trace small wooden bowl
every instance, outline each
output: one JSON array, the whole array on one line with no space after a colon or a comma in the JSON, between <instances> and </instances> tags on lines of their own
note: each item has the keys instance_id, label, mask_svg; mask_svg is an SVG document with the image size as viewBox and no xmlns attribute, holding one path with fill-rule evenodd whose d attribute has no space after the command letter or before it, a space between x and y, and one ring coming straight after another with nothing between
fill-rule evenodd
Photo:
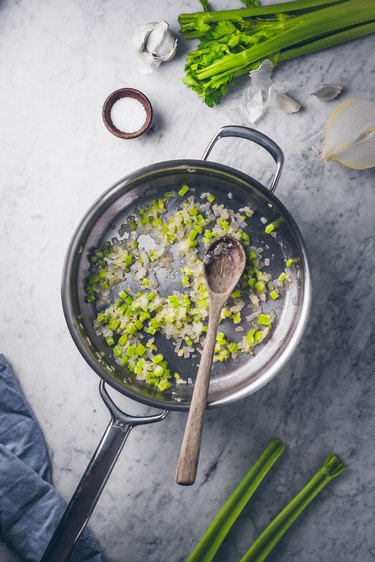
<instances>
[{"instance_id":1,"label":"small wooden bowl","mask_svg":"<svg viewBox=\"0 0 375 562\"><path fill-rule=\"evenodd\" d=\"M132 139L138 137L148 130L152 122L153 112L151 104L148 98L140 91L132 88L121 88L111 93L107 98L104 103L102 111L102 117L105 125L112 134L123 139ZM142 104L146 112L146 119L144 124L138 131L132 132L124 132L115 127L111 119L111 109L115 102L124 97L134 98Z\"/></svg>"}]
</instances>

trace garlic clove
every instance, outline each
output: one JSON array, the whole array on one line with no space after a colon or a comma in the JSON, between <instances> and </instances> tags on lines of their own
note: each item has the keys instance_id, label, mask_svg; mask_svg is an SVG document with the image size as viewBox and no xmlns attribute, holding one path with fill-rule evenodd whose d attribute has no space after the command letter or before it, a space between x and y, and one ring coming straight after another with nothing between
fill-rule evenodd
<instances>
[{"instance_id":1,"label":"garlic clove","mask_svg":"<svg viewBox=\"0 0 375 562\"><path fill-rule=\"evenodd\" d=\"M350 168L356 169L360 170L375 167L375 104L373 101L361 98L353 98L344 102L338 106L329 119L327 123L325 137L322 148L322 157L327 160L335 160Z\"/></svg>"},{"instance_id":2,"label":"garlic clove","mask_svg":"<svg viewBox=\"0 0 375 562\"><path fill-rule=\"evenodd\" d=\"M336 98L341 94L342 90L342 86L338 84L321 84L310 94L316 96L319 100L327 102L332 100Z\"/></svg>"},{"instance_id":3,"label":"garlic clove","mask_svg":"<svg viewBox=\"0 0 375 562\"><path fill-rule=\"evenodd\" d=\"M301 104L300 104L289 96L283 93L271 86L269 89L269 94L267 104L267 106L273 109L279 110L285 113L291 113L298 112L301 108Z\"/></svg>"}]
</instances>

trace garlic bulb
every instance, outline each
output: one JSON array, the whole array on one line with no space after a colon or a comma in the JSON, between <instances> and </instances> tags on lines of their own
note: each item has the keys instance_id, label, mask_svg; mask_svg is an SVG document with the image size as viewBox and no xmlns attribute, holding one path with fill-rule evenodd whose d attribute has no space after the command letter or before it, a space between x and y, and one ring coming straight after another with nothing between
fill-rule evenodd
<instances>
[{"instance_id":1,"label":"garlic bulb","mask_svg":"<svg viewBox=\"0 0 375 562\"><path fill-rule=\"evenodd\" d=\"M164 21L147 23L138 30L136 39L137 51L142 60L152 67L156 68L163 62L171 60L175 55L177 48L177 40L170 30L169 24Z\"/></svg>"},{"instance_id":2,"label":"garlic bulb","mask_svg":"<svg viewBox=\"0 0 375 562\"><path fill-rule=\"evenodd\" d=\"M322 157L327 160L335 160L350 168L360 170L375 167L375 102L361 98L354 98L346 101L337 107L327 122L325 137L322 148Z\"/></svg>"},{"instance_id":3,"label":"garlic bulb","mask_svg":"<svg viewBox=\"0 0 375 562\"><path fill-rule=\"evenodd\" d=\"M310 94L316 96L319 100L327 102L333 100L341 94L342 90L342 86L338 84L321 84Z\"/></svg>"}]
</instances>

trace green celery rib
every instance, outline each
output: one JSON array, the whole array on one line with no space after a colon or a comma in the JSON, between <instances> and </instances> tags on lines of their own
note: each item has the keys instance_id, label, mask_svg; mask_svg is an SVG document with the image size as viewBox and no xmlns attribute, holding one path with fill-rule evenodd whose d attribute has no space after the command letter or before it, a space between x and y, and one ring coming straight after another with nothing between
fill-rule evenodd
<instances>
[{"instance_id":1,"label":"green celery rib","mask_svg":"<svg viewBox=\"0 0 375 562\"><path fill-rule=\"evenodd\" d=\"M346 0L293 0L288 2L283 2L266 6L243 8L232 10L225 10L210 12L200 12L179 14L178 20L181 25L185 23L190 22L198 18L205 23L227 20L240 17L245 18L288 12L295 12L330 4L337 4Z\"/></svg>"},{"instance_id":2,"label":"green celery rib","mask_svg":"<svg viewBox=\"0 0 375 562\"><path fill-rule=\"evenodd\" d=\"M189 557L187 562L211 562L215 554L234 523L269 471L285 449L285 445L281 441L274 439L269 444L217 514L203 537L192 553Z\"/></svg>"},{"instance_id":3,"label":"green celery rib","mask_svg":"<svg viewBox=\"0 0 375 562\"><path fill-rule=\"evenodd\" d=\"M332 34L317 40L292 48L281 51L278 58L278 63L284 61L310 54L353 40L357 39L375 32L375 22L370 22L372 23L357 26L337 33ZM234 74L235 78L239 77L248 73L253 68L250 66L242 69Z\"/></svg>"},{"instance_id":4,"label":"green celery rib","mask_svg":"<svg viewBox=\"0 0 375 562\"><path fill-rule=\"evenodd\" d=\"M301 56L306 55L352 40L368 35L375 32L375 21L367 24L362 25L339 32L303 45L288 49L281 52L278 61L279 62L292 59Z\"/></svg>"},{"instance_id":5,"label":"green celery rib","mask_svg":"<svg viewBox=\"0 0 375 562\"><path fill-rule=\"evenodd\" d=\"M326 485L334 478L343 472L346 468L345 464L336 456L330 453L327 457L322 467L306 485L266 528L256 540L247 552L243 557L240 562L263 562L275 547L286 532L299 516Z\"/></svg>"},{"instance_id":6,"label":"green celery rib","mask_svg":"<svg viewBox=\"0 0 375 562\"><path fill-rule=\"evenodd\" d=\"M203 80L226 71L236 72L245 66L260 59L304 41L348 27L375 20L375 0L349 0L341 4L331 6L296 18L294 26L278 36L235 54L227 55L207 67L197 72L197 79Z\"/></svg>"}]
</instances>

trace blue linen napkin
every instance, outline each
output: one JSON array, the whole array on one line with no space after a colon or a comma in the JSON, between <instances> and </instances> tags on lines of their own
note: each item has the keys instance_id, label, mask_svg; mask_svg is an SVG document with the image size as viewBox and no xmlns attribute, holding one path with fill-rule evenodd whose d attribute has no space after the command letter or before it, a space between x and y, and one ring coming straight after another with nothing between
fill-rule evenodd
<instances>
[{"instance_id":1,"label":"blue linen napkin","mask_svg":"<svg viewBox=\"0 0 375 562\"><path fill-rule=\"evenodd\" d=\"M23 394L11 367L4 355L0 354L0 540L6 543L10 549L17 553L28 562L39 562L66 507L66 502L57 492L52 484L52 475L45 443L37 421ZM69 562L104 562L98 545L88 529L82 535L71 557Z\"/></svg>"}]
</instances>

